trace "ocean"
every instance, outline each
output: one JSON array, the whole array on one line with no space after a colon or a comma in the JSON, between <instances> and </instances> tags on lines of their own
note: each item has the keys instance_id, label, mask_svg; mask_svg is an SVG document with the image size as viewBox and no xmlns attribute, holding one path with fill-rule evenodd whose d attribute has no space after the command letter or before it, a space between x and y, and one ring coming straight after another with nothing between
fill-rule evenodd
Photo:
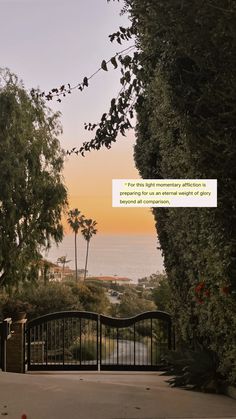
<instances>
[{"instance_id":1,"label":"ocean","mask_svg":"<svg viewBox=\"0 0 236 419\"><path fill-rule=\"evenodd\" d=\"M127 277L131 279L135 282L139 279L164 270L161 251L157 249L158 243L155 235L111 235L99 234L91 239L90 245L88 265L88 276L101 276L116 275L122 277ZM60 256L66 256L70 261L67 266L74 270L74 235L70 234L65 236L62 242L59 246L54 245L45 256L47 259L55 263ZM78 236L78 269L84 269L86 250L86 241L80 236Z\"/></svg>"}]
</instances>

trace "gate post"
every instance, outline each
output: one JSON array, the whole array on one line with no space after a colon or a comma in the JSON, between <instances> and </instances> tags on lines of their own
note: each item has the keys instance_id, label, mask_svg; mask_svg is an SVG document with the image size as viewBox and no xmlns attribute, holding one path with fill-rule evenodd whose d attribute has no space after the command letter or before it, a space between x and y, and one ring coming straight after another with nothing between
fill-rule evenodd
<instances>
[{"instance_id":1,"label":"gate post","mask_svg":"<svg viewBox=\"0 0 236 419\"><path fill-rule=\"evenodd\" d=\"M25 373L25 326L27 319L17 321L13 322L12 327L13 333L11 338L7 342L6 348L7 354L6 371L9 372L21 373Z\"/></svg>"},{"instance_id":2,"label":"gate post","mask_svg":"<svg viewBox=\"0 0 236 419\"><path fill-rule=\"evenodd\" d=\"M11 338L11 329L12 319L10 318L6 318L0 324L0 367L5 373L6 369L6 348L7 340Z\"/></svg>"}]
</instances>

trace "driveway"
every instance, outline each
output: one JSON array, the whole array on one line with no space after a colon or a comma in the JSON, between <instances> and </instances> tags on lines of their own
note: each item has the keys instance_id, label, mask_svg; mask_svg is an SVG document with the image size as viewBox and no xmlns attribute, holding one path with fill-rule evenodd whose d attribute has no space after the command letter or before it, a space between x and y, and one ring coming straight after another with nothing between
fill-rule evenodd
<instances>
[{"instance_id":1,"label":"driveway","mask_svg":"<svg viewBox=\"0 0 236 419\"><path fill-rule=\"evenodd\" d=\"M134 364L134 342L129 340L119 340L118 345L119 345L118 350L118 358L117 355L117 348L109 357L102 361L103 365L106 364L110 365L111 364L132 365ZM149 362L148 357L148 350L147 345L141 342L135 341L135 365L148 365Z\"/></svg>"},{"instance_id":2,"label":"driveway","mask_svg":"<svg viewBox=\"0 0 236 419\"><path fill-rule=\"evenodd\" d=\"M90 372L82 373L78 372L64 373L29 373L25 375L0 372L0 415L6 416L10 419L21 419L22 414L26 414L27 419L153 419L202 418L221 419L232 418L236 419L236 401L225 396L205 394L170 388L165 381L167 377L162 377L157 373L127 373Z\"/></svg>"}]
</instances>

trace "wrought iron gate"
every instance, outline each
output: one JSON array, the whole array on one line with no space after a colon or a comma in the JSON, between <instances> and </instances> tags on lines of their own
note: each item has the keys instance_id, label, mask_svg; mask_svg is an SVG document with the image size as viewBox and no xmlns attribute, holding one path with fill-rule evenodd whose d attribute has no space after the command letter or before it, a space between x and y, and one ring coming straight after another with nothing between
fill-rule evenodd
<instances>
[{"instance_id":1,"label":"wrought iron gate","mask_svg":"<svg viewBox=\"0 0 236 419\"><path fill-rule=\"evenodd\" d=\"M171 319L168 313L157 311L146 312L131 318L123 319L115 319L104 316L100 316L100 360L101 370L156 370L161 368L162 364L162 357L172 347L171 328Z\"/></svg>"},{"instance_id":2,"label":"wrought iron gate","mask_svg":"<svg viewBox=\"0 0 236 419\"><path fill-rule=\"evenodd\" d=\"M123 319L117 319L89 312L71 311L49 314L28 322L26 330L26 360L27 370L148 370L157 370L161 368L162 357L172 346L172 333L171 318L169 314L160 311L146 312L131 318Z\"/></svg>"},{"instance_id":3,"label":"wrought iron gate","mask_svg":"<svg viewBox=\"0 0 236 419\"><path fill-rule=\"evenodd\" d=\"M46 315L31 321L27 324L26 333L26 357L28 370L98 370L98 354L99 350L98 341L98 315L97 313L71 311L69 312L62 312Z\"/></svg>"}]
</instances>

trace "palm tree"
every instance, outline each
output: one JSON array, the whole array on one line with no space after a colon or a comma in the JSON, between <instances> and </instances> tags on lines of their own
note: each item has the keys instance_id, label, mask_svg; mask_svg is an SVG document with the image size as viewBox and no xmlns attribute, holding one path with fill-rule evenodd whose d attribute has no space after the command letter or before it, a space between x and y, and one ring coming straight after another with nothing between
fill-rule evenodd
<instances>
[{"instance_id":1,"label":"palm tree","mask_svg":"<svg viewBox=\"0 0 236 419\"><path fill-rule=\"evenodd\" d=\"M67 256L62 256L57 259L57 264L62 264L62 269L64 273L65 265L71 261L72 260L67 260Z\"/></svg>"},{"instance_id":2,"label":"palm tree","mask_svg":"<svg viewBox=\"0 0 236 419\"><path fill-rule=\"evenodd\" d=\"M68 220L67 218L68 223L73 231L75 235L75 267L76 277L76 281L78 281L78 276L77 257L77 235L80 228L83 227L84 223L84 217L81 213L77 208L74 209L69 211L68 214Z\"/></svg>"},{"instance_id":3,"label":"palm tree","mask_svg":"<svg viewBox=\"0 0 236 419\"><path fill-rule=\"evenodd\" d=\"M97 229L95 227L97 224L97 222L92 220L93 219L86 219L85 221L84 219L84 224L82 228L81 232L83 236L87 242L87 246L86 257L84 275L84 281L86 278L87 267L88 261L88 256L90 240L91 240L92 236L96 234L97 233Z\"/></svg>"}]
</instances>

